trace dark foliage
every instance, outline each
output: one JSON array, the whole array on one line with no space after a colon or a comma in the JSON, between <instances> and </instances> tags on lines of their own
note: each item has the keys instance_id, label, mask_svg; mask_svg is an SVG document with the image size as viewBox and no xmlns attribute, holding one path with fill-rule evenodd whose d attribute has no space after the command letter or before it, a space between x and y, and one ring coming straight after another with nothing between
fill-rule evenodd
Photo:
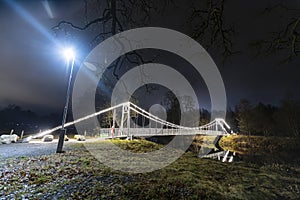
<instances>
[{"instance_id":1,"label":"dark foliage","mask_svg":"<svg viewBox=\"0 0 300 200\"><path fill-rule=\"evenodd\" d=\"M248 101L244 99L240 101L239 105L236 106L236 111L235 113L239 131L241 134L252 135L275 136L284 136L299 137L300 125L300 101L292 98L287 98L281 101L280 106L276 107L271 105L266 105L262 103L258 103L257 105L253 105Z\"/></svg>"},{"instance_id":2,"label":"dark foliage","mask_svg":"<svg viewBox=\"0 0 300 200\"><path fill-rule=\"evenodd\" d=\"M60 122L60 118L61 118L58 114L54 114L54 113L47 116L39 116L37 115L33 112L29 110L23 110L20 106L14 105L8 105L8 106L1 110L0 113L0 134L7 133L11 133L9 132L13 129L15 133L20 134L21 131L25 131L25 134L37 132L41 129L45 129L50 128L56 125Z\"/></svg>"}]
</instances>

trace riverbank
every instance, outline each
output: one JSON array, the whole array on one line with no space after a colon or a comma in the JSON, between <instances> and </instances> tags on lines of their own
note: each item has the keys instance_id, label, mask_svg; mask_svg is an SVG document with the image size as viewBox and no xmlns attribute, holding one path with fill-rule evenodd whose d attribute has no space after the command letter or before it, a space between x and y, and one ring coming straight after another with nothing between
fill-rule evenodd
<instances>
[{"instance_id":1,"label":"riverbank","mask_svg":"<svg viewBox=\"0 0 300 200\"><path fill-rule=\"evenodd\" d=\"M8 159L0 169L0 198L11 199L67 199L180 199L296 199L300 197L300 167L292 166L283 168L280 166L276 168L267 165L261 166L250 164L244 162L230 163L223 163L217 160L205 159L199 159L196 154L189 152L185 153L176 161L170 165L162 169L147 173L139 174L124 173L119 171L115 171L107 167L96 159L86 150L82 144L74 144L72 148L66 153L31 157L23 157L16 159ZM115 140L114 143L122 148L135 152L148 152L161 148L162 146L148 141L142 140L125 141ZM101 145L108 141L98 142L97 145Z\"/></svg>"},{"instance_id":2,"label":"riverbank","mask_svg":"<svg viewBox=\"0 0 300 200\"><path fill-rule=\"evenodd\" d=\"M300 159L299 155L300 149L300 138L278 137L249 136L245 136L231 135L230 136L222 137L219 143L220 147L226 150L229 150L237 153L243 156L248 162L252 160L254 162L259 162L257 161L272 163L285 163L291 165L291 164L300 166Z\"/></svg>"}]
</instances>

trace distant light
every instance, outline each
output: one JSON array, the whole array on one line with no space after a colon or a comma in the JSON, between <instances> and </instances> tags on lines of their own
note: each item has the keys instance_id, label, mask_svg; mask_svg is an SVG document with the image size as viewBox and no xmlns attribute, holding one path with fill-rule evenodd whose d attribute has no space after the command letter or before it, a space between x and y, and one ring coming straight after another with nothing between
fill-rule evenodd
<instances>
[{"instance_id":1,"label":"distant light","mask_svg":"<svg viewBox=\"0 0 300 200\"><path fill-rule=\"evenodd\" d=\"M74 59L75 55L75 53L72 48L68 48L66 49L65 49L63 53L65 57L67 60Z\"/></svg>"}]
</instances>

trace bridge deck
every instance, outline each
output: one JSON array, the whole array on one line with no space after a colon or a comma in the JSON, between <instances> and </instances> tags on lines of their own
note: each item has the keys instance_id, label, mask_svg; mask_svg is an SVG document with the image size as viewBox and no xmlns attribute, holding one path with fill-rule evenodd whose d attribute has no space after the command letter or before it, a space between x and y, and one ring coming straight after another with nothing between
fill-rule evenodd
<instances>
[{"instance_id":1,"label":"bridge deck","mask_svg":"<svg viewBox=\"0 0 300 200\"><path fill-rule=\"evenodd\" d=\"M146 128L131 128L128 130L128 128L124 128L123 131L117 128L115 130L114 137L136 136L146 137L149 136L162 136L183 135L208 135L213 136L226 135L227 133L223 131L200 130L195 130L175 129L166 129ZM99 130L101 131L99 132L102 137L112 137L112 130L109 128L104 128ZM128 131L129 131L130 134L128 134Z\"/></svg>"}]
</instances>

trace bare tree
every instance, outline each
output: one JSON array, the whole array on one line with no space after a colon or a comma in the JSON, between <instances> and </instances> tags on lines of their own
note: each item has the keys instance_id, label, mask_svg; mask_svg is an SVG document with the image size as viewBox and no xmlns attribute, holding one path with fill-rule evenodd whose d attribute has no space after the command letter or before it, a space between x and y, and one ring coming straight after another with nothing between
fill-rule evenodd
<instances>
[{"instance_id":1,"label":"bare tree","mask_svg":"<svg viewBox=\"0 0 300 200\"><path fill-rule=\"evenodd\" d=\"M66 32L78 31L85 32L92 32L92 38L89 43L90 50L100 42L109 37L125 30L133 27L139 25L148 25L150 18L152 12L159 12L159 8L156 5L154 1L125 0L90 0L92 1L84 0L84 24L80 25L77 25L78 22L74 23L69 21L62 20L55 26L51 29L56 33L61 32L59 31ZM137 51L133 51L125 55L125 58L121 57L109 67L113 70L113 75L119 80L119 75L117 71L119 70L125 61L132 63L138 64L142 64L154 62L151 60L145 60ZM168 4L169 0L164 0L165 4Z\"/></svg>"},{"instance_id":2,"label":"bare tree","mask_svg":"<svg viewBox=\"0 0 300 200\"><path fill-rule=\"evenodd\" d=\"M277 12L282 13L281 15L285 22L272 32L270 34L268 38L264 38L251 44L257 49L257 55L261 55L263 56L268 55L272 55L276 53L280 53L286 56L285 57L282 62L289 62L295 59L299 55L300 51L300 8L291 8L286 5L287 4L279 3L268 7L264 9L264 11L260 14L265 15L273 15ZM275 20L274 18L274 23L276 23Z\"/></svg>"},{"instance_id":3,"label":"bare tree","mask_svg":"<svg viewBox=\"0 0 300 200\"><path fill-rule=\"evenodd\" d=\"M178 8L184 12L189 12L180 14L186 17L186 21L184 29L188 29L188 26L192 26L191 35L202 44L206 43L206 47L213 47L221 50L224 60L235 52L232 49L232 41L233 27L226 25L224 18L225 0L220 1L214 0L208 0L200 3L195 0L190 0L188 4L188 11L180 7L184 2L177 0L84 0L83 14L82 21L60 21L57 25L52 28L55 33L66 32L70 35L78 33L84 35L88 32L89 41L88 48L91 49L102 41L111 36L128 29L152 25L153 21L157 21L173 8ZM157 58L153 56L149 58L145 57L138 51L133 51L120 57L107 68L112 70L113 75L117 81L122 74L123 68L127 63L138 65L155 62ZM107 73L103 73L102 80L108 83L107 85L114 85L111 75ZM157 89L153 85L145 84L147 92ZM145 77L142 69L141 72L141 77ZM109 114L108 119L112 117Z\"/></svg>"},{"instance_id":4,"label":"bare tree","mask_svg":"<svg viewBox=\"0 0 300 200\"><path fill-rule=\"evenodd\" d=\"M219 0L208 0L206 1L194 1L191 7L191 13L189 19L189 23L192 28L192 37L198 40L208 48L214 47L221 50L224 61L227 57L233 54L238 52L233 49L233 41L234 29L233 25L226 23L225 18L225 5L227 1L225 0L217 1Z\"/></svg>"},{"instance_id":5,"label":"bare tree","mask_svg":"<svg viewBox=\"0 0 300 200\"><path fill-rule=\"evenodd\" d=\"M108 37L117 33L133 28L147 26L155 24L153 21L157 21L173 8L177 8L180 7L181 15L186 18L182 29L190 29L192 37L199 41L207 47L213 47L221 50L224 59L236 52L233 49L233 37L234 29L232 25L227 25L224 17L226 0L214 0L200 1L192 0L188 1L188 9L186 10L182 1L170 0L88 0L84 0L84 23L80 25L78 22L74 23L69 21L60 21L57 25L52 28L55 32L64 31L68 32L73 30L82 31L91 31L94 33L89 44L91 48ZM150 62L143 59L143 57L135 51L133 51L125 56L127 61L138 64ZM115 64L121 65L124 60L120 60Z\"/></svg>"}]
</instances>

